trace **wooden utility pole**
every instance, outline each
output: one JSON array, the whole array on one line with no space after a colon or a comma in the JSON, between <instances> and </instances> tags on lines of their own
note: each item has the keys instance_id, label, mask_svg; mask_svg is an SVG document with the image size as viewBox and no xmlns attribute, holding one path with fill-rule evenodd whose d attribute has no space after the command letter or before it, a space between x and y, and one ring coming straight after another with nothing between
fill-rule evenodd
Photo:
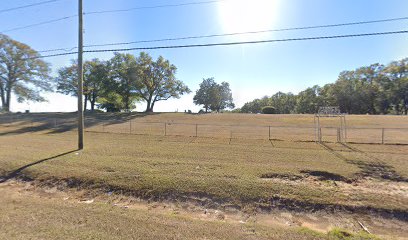
<instances>
[{"instance_id":1,"label":"wooden utility pole","mask_svg":"<svg viewBox=\"0 0 408 240\"><path fill-rule=\"evenodd\" d=\"M84 148L84 125L83 102L83 17L82 0L78 0L78 14L79 20L78 18L79 27L78 25L79 30L78 35L78 149L81 150Z\"/></svg>"}]
</instances>

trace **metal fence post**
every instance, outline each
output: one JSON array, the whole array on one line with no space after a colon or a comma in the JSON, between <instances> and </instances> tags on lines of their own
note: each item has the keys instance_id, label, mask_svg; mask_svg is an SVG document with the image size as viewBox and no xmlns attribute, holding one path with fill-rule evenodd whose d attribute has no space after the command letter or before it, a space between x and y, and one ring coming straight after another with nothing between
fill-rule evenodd
<instances>
[{"instance_id":1,"label":"metal fence post","mask_svg":"<svg viewBox=\"0 0 408 240\"><path fill-rule=\"evenodd\" d=\"M383 127L382 130L382 141L381 141L383 145L384 143L384 139L385 135L384 137L385 133L385 129Z\"/></svg>"},{"instance_id":2,"label":"metal fence post","mask_svg":"<svg viewBox=\"0 0 408 240\"><path fill-rule=\"evenodd\" d=\"M319 126L319 133L318 131L319 139L319 143L323 142L322 141L322 130Z\"/></svg>"},{"instance_id":3,"label":"metal fence post","mask_svg":"<svg viewBox=\"0 0 408 240\"><path fill-rule=\"evenodd\" d=\"M129 132L131 135L132 131L132 120L130 120L129 123L129 130L130 130Z\"/></svg>"},{"instance_id":4,"label":"metal fence post","mask_svg":"<svg viewBox=\"0 0 408 240\"><path fill-rule=\"evenodd\" d=\"M196 134L195 132L195 137L198 137L198 124L196 124L196 129L195 127Z\"/></svg>"},{"instance_id":5,"label":"metal fence post","mask_svg":"<svg viewBox=\"0 0 408 240\"><path fill-rule=\"evenodd\" d=\"M337 142L340 143L341 141L340 128L337 128Z\"/></svg>"},{"instance_id":6,"label":"metal fence post","mask_svg":"<svg viewBox=\"0 0 408 240\"><path fill-rule=\"evenodd\" d=\"M269 126L269 140L271 140L271 126Z\"/></svg>"},{"instance_id":7,"label":"metal fence post","mask_svg":"<svg viewBox=\"0 0 408 240\"><path fill-rule=\"evenodd\" d=\"M167 136L167 123L164 123L164 136Z\"/></svg>"}]
</instances>

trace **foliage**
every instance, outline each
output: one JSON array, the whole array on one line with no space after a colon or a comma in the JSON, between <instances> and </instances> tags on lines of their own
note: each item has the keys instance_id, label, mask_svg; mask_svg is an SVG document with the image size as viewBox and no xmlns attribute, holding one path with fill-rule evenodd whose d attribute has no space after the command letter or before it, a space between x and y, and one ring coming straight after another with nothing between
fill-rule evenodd
<instances>
[{"instance_id":1,"label":"foliage","mask_svg":"<svg viewBox=\"0 0 408 240\"><path fill-rule=\"evenodd\" d=\"M222 82L221 84L217 84L213 78L206 78L208 79L203 79L203 81L200 85L199 89L197 90L193 100L196 105L203 105L206 113L208 110L220 112L222 110L228 108L233 108L236 106L233 102L232 93L228 82Z\"/></svg>"},{"instance_id":2,"label":"foliage","mask_svg":"<svg viewBox=\"0 0 408 240\"><path fill-rule=\"evenodd\" d=\"M92 111L95 109L96 103L99 99L110 88L107 88L109 79L109 70L106 62L101 61L98 59L92 59L94 60L84 62L83 90L83 94L85 98L84 105L84 110L88 109L87 108L87 102L90 102ZM58 73L58 77L54 78L57 84L57 92L73 96L77 96L78 76L78 66L77 61L72 61L72 65L59 69Z\"/></svg>"},{"instance_id":3,"label":"foliage","mask_svg":"<svg viewBox=\"0 0 408 240\"><path fill-rule=\"evenodd\" d=\"M180 98L181 95L192 92L182 81L176 79L175 75L177 68L167 60L161 56L155 61L153 61L151 56L146 53L142 52L136 60L137 64L136 68L135 81L136 86L135 90L138 96L147 103L146 112L153 112L153 109L156 102L168 100L170 98Z\"/></svg>"},{"instance_id":4,"label":"foliage","mask_svg":"<svg viewBox=\"0 0 408 240\"><path fill-rule=\"evenodd\" d=\"M3 111L10 111L10 102L12 93L16 95L19 102L28 101L35 101L40 102L45 100L41 95L41 91L52 91L52 87L49 76L50 70L49 64L39 58L40 54L31 48L29 46L14 40L5 35L0 34L0 95Z\"/></svg>"},{"instance_id":5,"label":"foliage","mask_svg":"<svg viewBox=\"0 0 408 240\"><path fill-rule=\"evenodd\" d=\"M274 107L270 106L266 106L262 108L262 113L265 114L274 114L276 113L276 109Z\"/></svg>"},{"instance_id":6,"label":"foliage","mask_svg":"<svg viewBox=\"0 0 408 240\"><path fill-rule=\"evenodd\" d=\"M316 113L321 106L339 106L342 112L352 114L385 114L389 113L400 114L407 114L408 110L408 57L399 61L392 62L386 66L377 63L365 67L361 67L351 71L344 71L340 73L336 82L331 84L327 84L322 87L314 86L303 91L296 95L279 92L270 97L265 96L261 99L256 99L247 103L241 108L241 112L248 113L259 113L266 106L271 105L276 108L276 112L281 114L296 113Z\"/></svg>"},{"instance_id":7,"label":"foliage","mask_svg":"<svg viewBox=\"0 0 408 240\"><path fill-rule=\"evenodd\" d=\"M110 91L116 94L110 94L110 97L117 96L114 98L115 102L120 101L121 103L120 105L116 104L116 107L129 113L134 107L134 103L139 99L136 93L136 86L137 64L136 59L132 54L127 54L115 53L113 58L109 60L108 65L111 72L110 77L111 81Z\"/></svg>"}]
</instances>

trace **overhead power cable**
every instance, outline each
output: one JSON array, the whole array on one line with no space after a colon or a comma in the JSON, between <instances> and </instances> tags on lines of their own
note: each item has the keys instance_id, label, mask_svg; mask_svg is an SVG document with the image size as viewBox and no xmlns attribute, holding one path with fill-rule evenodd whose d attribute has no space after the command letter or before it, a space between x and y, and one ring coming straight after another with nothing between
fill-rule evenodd
<instances>
[{"instance_id":1,"label":"overhead power cable","mask_svg":"<svg viewBox=\"0 0 408 240\"><path fill-rule=\"evenodd\" d=\"M377 23L399 21L408 20L408 17L401 17L397 18L394 18L375 20L344 23L321 25L298 27L285 28L264 30L256 31L240 32L221 34L202 35L196 36L190 36L170 38L157 39L147 40L143 40L127 42L123 42L100 44L94 44L84 45L85 48L111 46L129 45L141 43L151 43L156 42L175 41L182 40L199 39L210 38L231 36L244 35L256 34L274 32L278 32L300 30L304 30L324 28L340 27L345 26L360 25ZM69 48L61 48L38 51L41 52L49 52L64 51L68 52L77 49L77 47L73 47Z\"/></svg>"},{"instance_id":2,"label":"overhead power cable","mask_svg":"<svg viewBox=\"0 0 408 240\"><path fill-rule=\"evenodd\" d=\"M4 9L0 10L0 13L3 13L17 10L22 9L28 8L31 7L38 6L54 2L62 1L60 0L47 0L49 1L44 1L36 3L20 6L6 9Z\"/></svg>"},{"instance_id":3,"label":"overhead power cable","mask_svg":"<svg viewBox=\"0 0 408 240\"><path fill-rule=\"evenodd\" d=\"M148 6L136 7L124 9L109 10L95 11L85 12L84 15L102 14L111 13L126 12L138 10L149 9L165 8L174 7L190 6L194 5L211 4L220 2L229 1L230 0L211 0L209 1L191 2L175 4L156 5L152 6Z\"/></svg>"},{"instance_id":4,"label":"overhead power cable","mask_svg":"<svg viewBox=\"0 0 408 240\"><path fill-rule=\"evenodd\" d=\"M151 6L137 7L125 9L112 10L94 11L84 13L84 15L91 15L109 13L125 12L130 11L148 9L164 8L173 7L178 7L196 5L208 4L226 1L231 1L229 0L212 0L210 1L192 2L177 4L173 4L159 5ZM19 27L17 27L0 31L0 33L4 33L19 30L30 28L42 25L53 23L72 18L79 16L77 15L71 15L73 16L68 16L60 18L48 20L49 21L41 22L37 23ZM52 0L55 1L62 1L60 0Z\"/></svg>"},{"instance_id":5,"label":"overhead power cable","mask_svg":"<svg viewBox=\"0 0 408 240\"><path fill-rule=\"evenodd\" d=\"M30 28L34 27L48 24L61 21L68 19L74 18L78 16L79 15L70 15L72 16L68 16L60 18L50 20L42 22L32 24L24 26L8 29L1 31L0 33L5 33L18 30Z\"/></svg>"},{"instance_id":6,"label":"overhead power cable","mask_svg":"<svg viewBox=\"0 0 408 240\"><path fill-rule=\"evenodd\" d=\"M122 48L116 49L104 49L88 50L82 51L85 53L91 53L114 52L122 52L138 50L148 50L169 49L192 48L207 47L222 46L245 45L252 44L273 43L280 42L303 41L317 40L330 39L337 39L357 37L379 36L384 35L407 34L408 30L402 30L400 31L383 32L365 33L358 34L336 35L328 36L306 37L296 38L274 39L267 40L249 41L230 42L218 43L199 44L177 45L162 46L146 47ZM77 54L77 52L70 52L68 53L62 53L33 57L33 58L46 58L60 56L70 55Z\"/></svg>"}]
</instances>

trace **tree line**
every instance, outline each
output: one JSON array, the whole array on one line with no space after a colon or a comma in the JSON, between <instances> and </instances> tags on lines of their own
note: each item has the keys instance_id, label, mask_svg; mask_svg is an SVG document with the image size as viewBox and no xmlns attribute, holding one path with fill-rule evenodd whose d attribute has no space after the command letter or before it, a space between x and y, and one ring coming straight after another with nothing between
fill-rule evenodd
<instances>
[{"instance_id":1,"label":"tree line","mask_svg":"<svg viewBox=\"0 0 408 240\"><path fill-rule=\"evenodd\" d=\"M358 68L354 70L341 72L335 83L327 84L322 87L316 85L308 88L297 94L278 92L270 97L266 96L246 103L242 108L234 111L245 113L261 113L263 107L272 106L277 114L304 113L317 113L320 106L339 106L342 113L357 114L403 114L407 115L408 109L408 58L392 62L387 65L378 64L378 63Z\"/></svg>"},{"instance_id":2,"label":"tree line","mask_svg":"<svg viewBox=\"0 0 408 240\"><path fill-rule=\"evenodd\" d=\"M145 112L153 112L154 106L156 102L163 101L173 98L178 98L182 95L192 91L181 81L175 78L177 68L167 60L160 56L157 60L153 60L151 56L143 51L136 57L130 54L115 53L113 57L107 61L103 61L96 59L84 62L84 95L85 101L84 108L87 109L87 102L89 102L91 110L94 110L96 105L101 109L104 109L109 112L130 111L135 108L135 103L143 100L146 104ZM57 92L77 96L77 63L73 61L70 66L59 69L57 79L56 77Z\"/></svg>"},{"instance_id":3,"label":"tree line","mask_svg":"<svg viewBox=\"0 0 408 240\"><path fill-rule=\"evenodd\" d=\"M142 52L137 56L129 54L115 53L111 59L104 61L97 58L84 62L83 84L84 110L88 109L88 102L92 111L97 108L104 109L109 112L130 111L134 109L137 102L142 101L146 103L146 112L153 112L154 107L157 102L179 97L192 91L184 83L176 78L177 67L161 56L154 60L148 53ZM56 77L51 77L50 64L44 61L38 52L27 45L14 40L0 33L0 84L1 110L8 112L10 108L11 97L13 93L19 102L30 101L42 102L46 100L41 96L43 92L51 92L55 90L60 93L69 95L77 96L78 63L74 59L70 65L59 69ZM198 105L204 105L206 110L219 111L228 107L233 107L231 90L228 83L217 84L213 79L203 81L204 89L198 89L194 102Z\"/></svg>"}]
</instances>

